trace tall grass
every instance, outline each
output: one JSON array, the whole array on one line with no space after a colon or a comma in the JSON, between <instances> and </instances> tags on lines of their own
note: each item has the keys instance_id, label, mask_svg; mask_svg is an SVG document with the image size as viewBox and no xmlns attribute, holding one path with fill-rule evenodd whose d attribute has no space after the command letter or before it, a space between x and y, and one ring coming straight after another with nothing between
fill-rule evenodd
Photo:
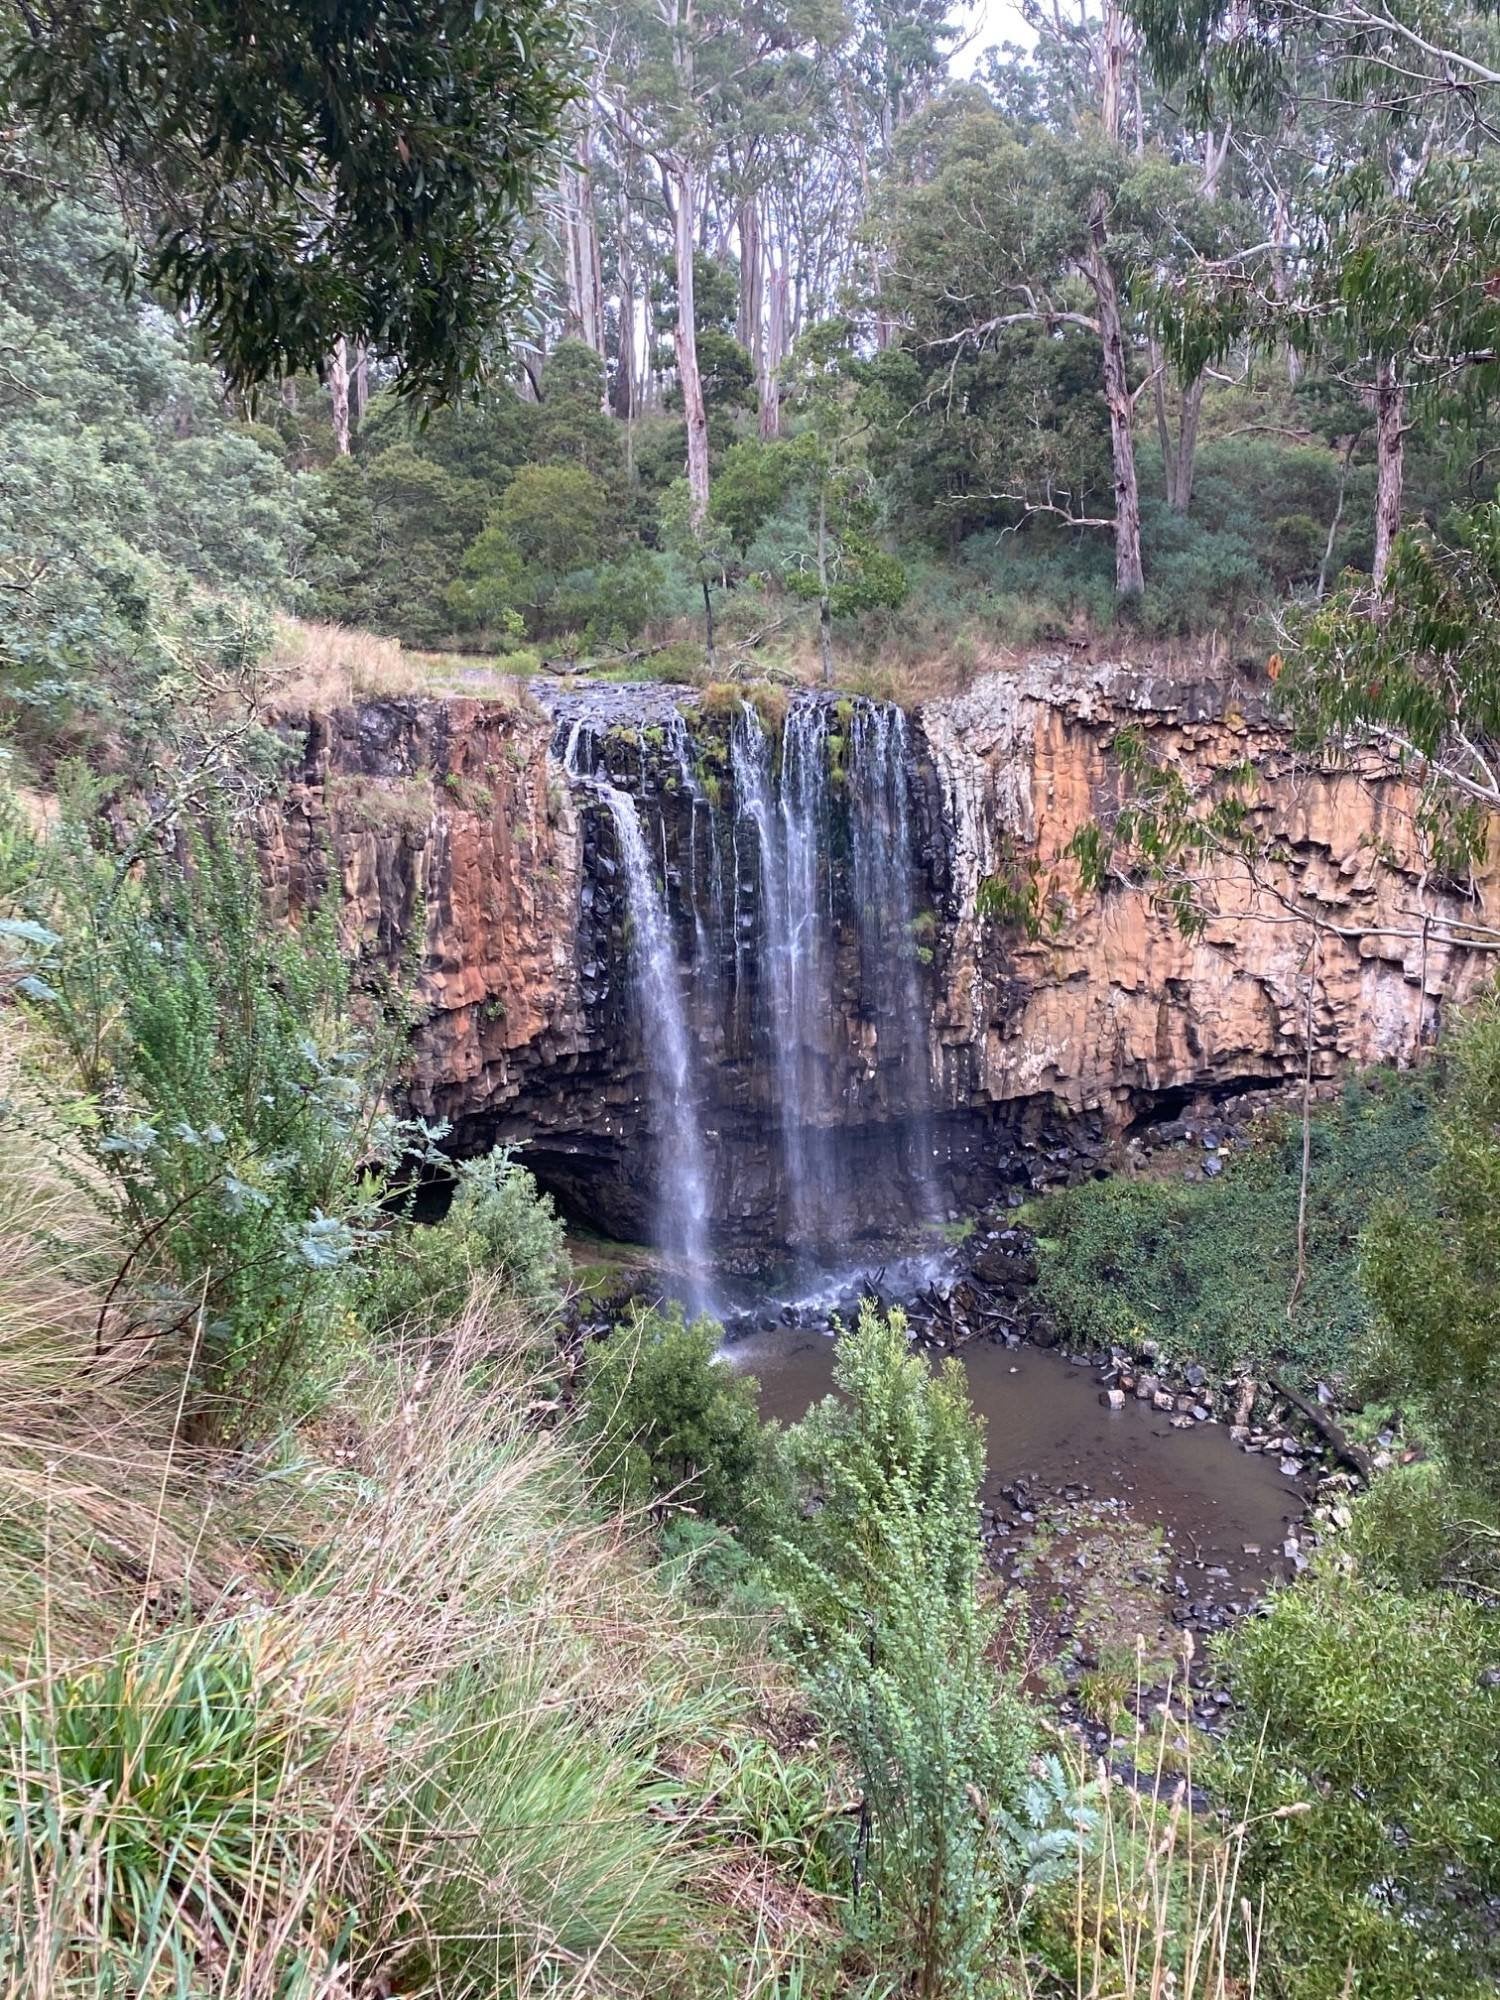
<instances>
[{"instance_id":1,"label":"tall grass","mask_svg":"<svg viewBox=\"0 0 1500 2000\"><path fill-rule=\"evenodd\" d=\"M564 1435L534 1428L535 1389L517 1358L532 1346L516 1306L480 1292L441 1344L417 1343L349 1382L321 1432L233 1464L177 1458L162 1385L148 1371L109 1386L105 1432L55 1396L23 1537L8 1528L6 1569L33 1581L8 1607L0 1685L0 1996L294 1996L375 1991L640 1995L724 1984L753 1914L735 1905L754 1838L711 1806L691 1772L758 1711L744 1659L663 1595L637 1551L632 1525L592 1514L577 1453ZM31 1378L55 1389L86 1350L87 1304L63 1286L66 1309L0 1351L0 1394ZM2 1296L13 1328L29 1302L8 1278ZM813 1896L799 1951L829 1927ZM763 1984L767 1962L749 1951L744 1978ZM8 1460L9 1519L22 1513ZM134 1597L113 1580L132 1564Z\"/></svg>"},{"instance_id":2,"label":"tall grass","mask_svg":"<svg viewBox=\"0 0 1500 2000\"><path fill-rule=\"evenodd\" d=\"M1029 2000L1254 2000L1261 1987L1262 1900L1246 1887L1246 1842L1263 1815L1247 1797L1235 1817L1206 1813L1194 1785L1195 1727L1185 1685L1169 1680L1150 1725L1140 1719L1112 1765L1076 1756L1073 1774L1078 1787L1105 1801L1090 1840L1078 1846L1072 1881L1062 1893L1050 1890L1042 1911L1027 1911L1028 1890L1014 1913L1018 1931L1041 1942L1040 1954L1026 1961L1021 1982ZM1137 1716L1148 1713L1144 1659L1135 1690Z\"/></svg>"}]
</instances>

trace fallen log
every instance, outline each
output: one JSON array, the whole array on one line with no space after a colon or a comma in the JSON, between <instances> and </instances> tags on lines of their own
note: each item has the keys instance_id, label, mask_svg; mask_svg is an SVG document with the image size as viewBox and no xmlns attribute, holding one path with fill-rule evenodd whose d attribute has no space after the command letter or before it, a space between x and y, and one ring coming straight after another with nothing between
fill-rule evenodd
<instances>
[{"instance_id":1,"label":"fallen log","mask_svg":"<svg viewBox=\"0 0 1500 2000\"><path fill-rule=\"evenodd\" d=\"M1370 1453L1353 1441L1325 1411L1308 1401L1274 1374L1267 1378L1272 1389L1298 1411L1339 1460L1368 1482L1374 1477L1375 1469Z\"/></svg>"}]
</instances>

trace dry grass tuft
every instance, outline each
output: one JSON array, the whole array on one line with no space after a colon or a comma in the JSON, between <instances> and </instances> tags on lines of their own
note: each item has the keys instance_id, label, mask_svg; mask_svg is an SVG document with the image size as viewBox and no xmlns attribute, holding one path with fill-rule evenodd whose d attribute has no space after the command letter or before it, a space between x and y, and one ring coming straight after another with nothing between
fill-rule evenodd
<instances>
[{"instance_id":1,"label":"dry grass tuft","mask_svg":"<svg viewBox=\"0 0 1500 2000\"><path fill-rule=\"evenodd\" d=\"M278 624L277 641L267 677L271 704L282 712L332 710L361 699L415 695L436 698L464 697L518 706L524 699L524 679L535 667L534 657L523 652L494 659L412 651L396 640L341 625L285 619Z\"/></svg>"}]
</instances>

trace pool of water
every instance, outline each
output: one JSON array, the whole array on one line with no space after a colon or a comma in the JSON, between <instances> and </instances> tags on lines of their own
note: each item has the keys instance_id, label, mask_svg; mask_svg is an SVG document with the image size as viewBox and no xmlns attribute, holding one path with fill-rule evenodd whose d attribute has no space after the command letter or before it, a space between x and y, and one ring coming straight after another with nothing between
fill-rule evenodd
<instances>
[{"instance_id":1,"label":"pool of water","mask_svg":"<svg viewBox=\"0 0 1500 2000\"><path fill-rule=\"evenodd\" d=\"M961 1352L974 1408L985 1424L987 1456L985 1499L1007 1530L1024 1527L1057 1504L1104 1503L1145 1529L1159 1528L1166 1542L1169 1589L1212 1607L1242 1607L1287 1569L1281 1546L1307 1502L1302 1484L1280 1472L1278 1458L1243 1451L1216 1422L1174 1430L1167 1416L1132 1398L1117 1412L1104 1406L1095 1371L1051 1350L981 1342ZM835 1340L823 1331L783 1327L745 1334L725 1347L730 1364L758 1378L763 1415L791 1422L831 1390Z\"/></svg>"}]
</instances>

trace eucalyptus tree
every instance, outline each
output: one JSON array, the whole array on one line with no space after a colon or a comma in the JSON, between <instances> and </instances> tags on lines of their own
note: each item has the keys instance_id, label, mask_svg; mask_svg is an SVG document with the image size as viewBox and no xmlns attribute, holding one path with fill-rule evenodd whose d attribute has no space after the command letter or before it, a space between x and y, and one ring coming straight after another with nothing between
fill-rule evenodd
<instances>
[{"instance_id":1,"label":"eucalyptus tree","mask_svg":"<svg viewBox=\"0 0 1500 2000\"><path fill-rule=\"evenodd\" d=\"M1163 325L1179 353L1210 354L1238 341L1286 342L1362 394L1372 407L1376 468L1373 577L1385 580L1403 520L1405 453L1415 402L1453 416L1494 390L1500 337L1492 275L1500 227L1500 180L1490 148L1500 92L1491 25L1471 14L1394 0L1375 9L1358 0L1131 0L1131 13L1162 84L1202 117L1259 114L1284 157L1301 151L1302 169L1267 241L1236 257L1212 259L1182 273L1162 304Z\"/></svg>"},{"instance_id":2,"label":"eucalyptus tree","mask_svg":"<svg viewBox=\"0 0 1500 2000\"><path fill-rule=\"evenodd\" d=\"M560 118L574 88L572 15L544 0L337 0L315 6L274 0L192 0L173 10L148 0L42 0L0 13L0 77L8 120L48 142L81 142L101 155L126 202L135 237L117 275L154 288L196 319L215 361L236 384L317 369L358 343L390 364L398 391L450 399L480 374L529 296L526 210L549 169Z\"/></svg>"},{"instance_id":3,"label":"eucalyptus tree","mask_svg":"<svg viewBox=\"0 0 1500 2000\"><path fill-rule=\"evenodd\" d=\"M670 229L676 306L673 334L677 382L686 426L686 467L692 527L701 532L706 525L710 499L708 417L696 337L695 256L705 250L728 253L743 222L747 192L754 189L758 153L771 146L828 47L840 40L846 23L834 0L780 0L754 11L722 0L623 0L601 23L610 51L600 91L618 150L653 164L659 201Z\"/></svg>"},{"instance_id":4,"label":"eucalyptus tree","mask_svg":"<svg viewBox=\"0 0 1500 2000\"><path fill-rule=\"evenodd\" d=\"M1108 531L1114 543L1116 591L1122 600L1138 596L1144 585L1134 427L1140 332L1129 307L1132 287L1140 275L1217 234L1217 219L1192 170L1118 144L1117 100L1100 127L1064 137L1042 128L1017 130L975 92L936 107L910 134L921 179L896 191L884 209L890 261L888 292L908 343L925 370L924 401L929 409L951 404L960 368L1025 332L1057 345L1088 343L1109 429L1109 505L1067 478L1075 453L1061 464L1048 449L1008 450L1002 442L992 454L1004 481L987 495L1026 515L1054 516L1079 529ZM1028 448L1050 442L1046 423L1026 422Z\"/></svg>"}]
</instances>

